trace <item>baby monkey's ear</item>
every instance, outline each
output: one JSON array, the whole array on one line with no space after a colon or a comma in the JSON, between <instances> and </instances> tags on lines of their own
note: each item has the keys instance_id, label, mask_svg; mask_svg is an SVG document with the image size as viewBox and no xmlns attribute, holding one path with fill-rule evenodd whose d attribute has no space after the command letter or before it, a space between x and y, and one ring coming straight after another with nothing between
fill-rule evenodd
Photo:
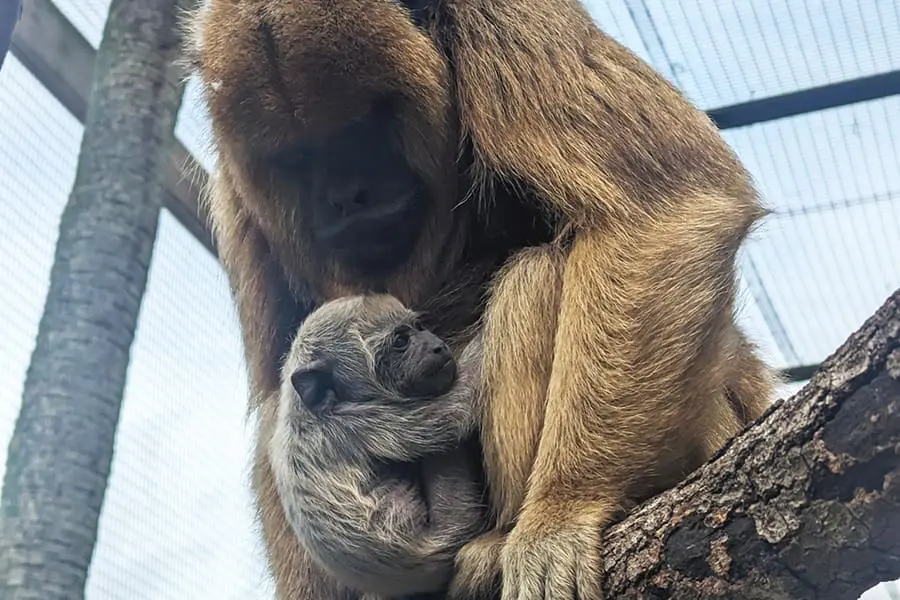
<instances>
[{"instance_id":1,"label":"baby monkey's ear","mask_svg":"<svg viewBox=\"0 0 900 600\"><path fill-rule=\"evenodd\" d=\"M314 360L296 369L291 376L291 382L294 389L307 409L313 412L318 413L332 404L335 398L334 389L333 372L329 364L323 360Z\"/></svg>"}]
</instances>

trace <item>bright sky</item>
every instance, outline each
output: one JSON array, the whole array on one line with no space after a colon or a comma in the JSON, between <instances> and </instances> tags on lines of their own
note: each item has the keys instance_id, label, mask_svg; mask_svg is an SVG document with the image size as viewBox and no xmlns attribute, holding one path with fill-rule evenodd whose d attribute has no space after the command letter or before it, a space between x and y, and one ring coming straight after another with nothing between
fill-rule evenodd
<instances>
[{"instance_id":1,"label":"bright sky","mask_svg":"<svg viewBox=\"0 0 900 600\"><path fill-rule=\"evenodd\" d=\"M246 382L236 322L225 278L213 257L170 216L164 213L132 355L113 468L88 588L87 600L267 600L273 598L256 539L246 482L251 432L244 422ZM900 118L900 97L895 97L723 133L755 176L766 201L777 212L752 239L742 256L744 287L742 322L775 367L819 362L840 344L900 283L900 244ZM738 0L595 0L587 4L601 27L654 65L704 109L900 68L900 0L853 1L803 0L743 2ZM0 233L0 455L1 474L19 405L22 385L44 302L59 219L74 177L82 128L11 55L0 73ZM181 142L210 168L215 160L206 150L207 123L192 85L176 130ZM99 43L108 0L57 0L58 6L95 47ZM889 600L885 590L872 590L865 600ZM651 34L640 35L635 23Z\"/></svg>"}]
</instances>

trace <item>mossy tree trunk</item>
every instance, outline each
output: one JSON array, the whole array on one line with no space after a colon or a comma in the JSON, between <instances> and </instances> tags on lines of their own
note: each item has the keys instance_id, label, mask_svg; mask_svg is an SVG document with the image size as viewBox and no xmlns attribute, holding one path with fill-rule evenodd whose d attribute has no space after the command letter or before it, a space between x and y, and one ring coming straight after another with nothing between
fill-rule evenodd
<instances>
[{"instance_id":1,"label":"mossy tree trunk","mask_svg":"<svg viewBox=\"0 0 900 600\"><path fill-rule=\"evenodd\" d=\"M178 53L177 9L190 5L186 0L113 0L95 63L91 94L74 186L62 216L46 302L24 387L22 406L10 444L0 511L0 596L5 600L70 600L83 597L113 455L115 436L135 329L145 289L164 194L163 177L183 89L171 66Z\"/></svg>"}]
</instances>

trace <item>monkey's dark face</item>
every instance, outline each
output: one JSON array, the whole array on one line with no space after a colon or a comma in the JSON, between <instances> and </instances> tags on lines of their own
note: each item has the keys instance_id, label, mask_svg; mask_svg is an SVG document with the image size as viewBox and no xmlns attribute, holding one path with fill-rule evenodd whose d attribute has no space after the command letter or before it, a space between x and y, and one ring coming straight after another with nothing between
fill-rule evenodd
<instances>
[{"instance_id":1,"label":"monkey's dark face","mask_svg":"<svg viewBox=\"0 0 900 600\"><path fill-rule=\"evenodd\" d=\"M423 26L432 14L432 3L421 0L249 0L212 0L194 19L193 61L203 83L221 170L272 239L289 237L318 261L335 261L356 275L387 276L407 261L438 262L440 241L453 233L451 210L458 204L456 159L459 143L447 61ZM419 241L425 246L428 251L416 253Z\"/></svg>"},{"instance_id":2,"label":"monkey's dark face","mask_svg":"<svg viewBox=\"0 0 900 600\"><path fill-rule=\"evenodd\" d=\"M377 115L348 127L319 147L292 148L279 154L273 161L283 176L290 178L305 192L302 209L314 244L321 253L329 254L347 267L370 274L389 272L408 257L424 227L424 220L429 211L430 199L426 185L401 154L384 141L392 135L389 111L381 111Z\"/></svg>"}]
</instances>

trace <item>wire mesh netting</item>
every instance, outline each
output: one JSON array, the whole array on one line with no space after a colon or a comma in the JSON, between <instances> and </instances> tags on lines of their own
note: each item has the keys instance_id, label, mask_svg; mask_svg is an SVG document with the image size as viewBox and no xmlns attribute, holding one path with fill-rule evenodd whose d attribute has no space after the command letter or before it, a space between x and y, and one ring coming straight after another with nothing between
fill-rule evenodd
<instances>
[{"instance_id":1,"label":"wire mesh netting","mask_svg":"<svg viewBox=\"0 0 900 600\"><path fill-rule=\"evenodd\" d=\"M132 353L109 485L100 522L98 542L88 583L87 597L101 599L272 598L258 543L247 482L247 463L253 435L245 424L246 382L237 327L226 280L214 257L167 212L163 212ZM21 400L21 392L47 289L60 217L73 182L82 128L13 56L8 58L0 77L0 203L7 218L0 220L0 328L4 341L0 348L0 464L5 465L7 448Z\"/></svg>"},{"instance_id":2,"label":"wire mesh netting","mask_svg":"<svg viewBox=\"0 0 900 600\"><path fill-rule=\"evenodd\" d=\"M246 381L236 321L225 277L213 256L167 212L163 214L132 355L113 466L88 586L88 599L272 599L252 512L246 476L253 433L245 423ZM782 368L818 363L833 350L900 285L900 156L900 95L724 131L724 136L753 174L768 206L774 211L741 252L742 323L773 365ZM600 26L654 66L702 108L711 109L900 69L900 0L748 2L737 0L593 0L585 3ZM0 75L0 290L0 463L4 464L47 288L60 216L74 178L82 127L14 56L9 56ZM208 171L216 166L196 82L190 81L176 131L177 137ZM60 10L95 48L99 44L109 5L107 0L57 0ZM866 600L889 598L887 588L870 590Z\"/></svg>"}]
</instances>

